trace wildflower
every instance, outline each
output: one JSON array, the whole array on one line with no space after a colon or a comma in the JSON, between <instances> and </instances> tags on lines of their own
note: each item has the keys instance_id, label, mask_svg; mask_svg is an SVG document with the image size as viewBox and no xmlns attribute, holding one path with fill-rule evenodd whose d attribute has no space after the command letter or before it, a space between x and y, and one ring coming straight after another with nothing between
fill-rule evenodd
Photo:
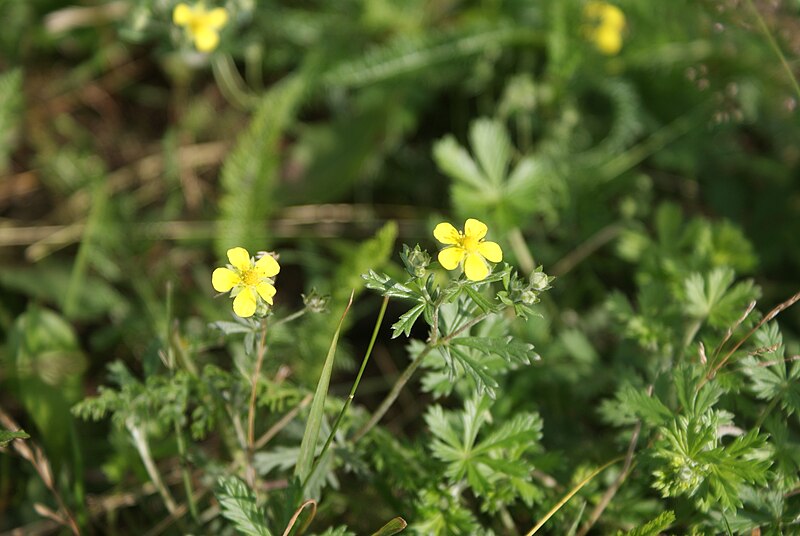
<instances>
[{"instance_id":1,"label":"wildflower","mask_svg":"<svg viewBox=\"0 0 800 536\"><path fill-rule=\"evenodd\" d=\"M588 39L594 43L598 50L607 55L616 55L622 47L622 34L626 24L625 14L617 7L601 1L589 1L584 8L584 16L588 23L585 30Z\"/></svg>"},{"instance_id":2,"label":"wildflower","mask_svg":"<svg viewBox=\"0 0 800 536\"><path fill-rule=\"evenodd\" d=\"M234 298L233 309L236 314L241 317L250 317L255 313L259 297L269 304L273 304L272 298L276 292L271 279L281 271L279 265L275 259L268 254L255 261L244 248L237 247L227 250L227 256L230 262L228 267L215 269L212 275L212 287L219 292L231 292L230 296Z\"/></svg>"},{"instance_id":3,"label":"wildflower","mask_svg":"<svg viewBox=\"0 0 800 536\"><path fill-rule=\"evenodd\" d=\"M223 8L215 8L208 11L203 3L198 3L191 6L184 3L180 3L175 6L173 13L173 21L176 25L185 27L195 46L201 52L211 52L216 48L219 42L219 31L227 22L229 13Z\"/></svg>"},{"instance_id":4,"label":"wildflower","mask_svg":"<svg viewBox=\"0 0 800 536\"><path fill-rule=\"evenodd\" d=\"M470 218L466 220L463 233L455 228L449 223L445 222L438 224L433 232L435 238L447 246L439 252L438 258L439 262L445 269L452 270L462 263L464 272L467 278L473 281L481 281L491 272L486 260L495 263L502 261L502 250L497 243L483 240L488 230L487 226L479 220Z\"/></svg>"}]
</instances>

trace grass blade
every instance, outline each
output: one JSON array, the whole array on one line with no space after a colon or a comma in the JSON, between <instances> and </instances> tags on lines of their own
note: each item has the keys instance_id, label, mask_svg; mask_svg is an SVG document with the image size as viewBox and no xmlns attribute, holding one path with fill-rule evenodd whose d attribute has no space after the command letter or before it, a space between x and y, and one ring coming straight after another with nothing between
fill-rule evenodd
<instances>
[{"instance_id":1,"label":"grass blade","mask_svg":"<svg viewBox=\"0 0 800 536\"><path fill-rule=\"evenodd\" d=\"M311 472L323 416L325 399L326 399L332 371L336 348L343 322L352 304L353 293L351 293L350 299L343 313L333 337L312 402L309 417L301 443L300 450L294 474L305 484Z\"/></svg>"}]
</instances>

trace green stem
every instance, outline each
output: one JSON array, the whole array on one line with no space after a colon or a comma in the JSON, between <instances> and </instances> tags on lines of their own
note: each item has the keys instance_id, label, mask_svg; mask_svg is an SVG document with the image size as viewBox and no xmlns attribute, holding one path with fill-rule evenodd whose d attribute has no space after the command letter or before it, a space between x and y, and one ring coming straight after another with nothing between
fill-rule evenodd
<instances>
[{"instance_id":1,"label":"green stem","mask_svg":"<svg viewBox=\"0 0 800 536\"><path fill-rule=\"evenodd\" d=\"M389 300L388 296L383 300L370 341L355 381L347 398L342 408L320 453L315 460L309 475L303 485L304 490L308 482L314 474L317 468L331 444L337 430L344 416L352 403L357 389L369 360L381 326Z\"/></svg>"},{"instance_id":2,"label":"green stem","mask_svg":"<svg viewBox=\"0 0 800 536\"><path fill-rule=\"evenodd\" d=\"M489 313L484 313L466 323L450 334L444 337L434 344L428 343L424 349L420 352L403 372L397 380L389 393L367 423L358 430L352 438L352 442L356 442L372 429L382 418L397 398L402 389L410 379L422 363L427 355L435 348L442 345L446 345L451 340L488 317Z\"/></svg>"},{"instance_id":3,"label":"green stem","mask_svg":"<svg viewBox=\"0 0 800 536\"><path fill-rule=\"evenodd\" d=\"M245 110L249 110L253 108L256 98L247 91L245 84L235 67L233 60L228 55L215 55L211 62L212 72L223 95L233 104Z\"/></svg>"},{"instance_id":4,"label":"green stem","mask_svg":"<svg viewBox=\"0 0 800 536\"><path fill-rule=\"evenodd\" d=\"M760 429L769 413L774 409L780 399L778 397L774 397L767 406L761 413L758 418L755 424L755 428Z\"/></svg>"},{"instance_id":5,"label":"green stem","mask_svg":"<svg viewBox=\"0 0 800 536\"><path fill-rule=\"evenodd\" d=\"M303 316L308 310L304 308L297 311L283 318L273 322L273 328L277 326L291 322Z\"/></svg>"},{"instance_id":6,"label":"green stem","mask_svg":"<svg viewBox=\"0 0 800 536\"><path fill-rule=\"evenodd\" d=\"M181 471L184 488L190 512L193 519L198 521L198 513L191 482L191 478L189 472L186 445L183 431L177 422L175 422L175 431L181 466Z\"/></svg>"},{"instance_id":7,"label":"green stem","mask_svg":"<svg viewBox=\"0 0 800 536\"><path fill-rule=\"evenodd\" d=\"M747 0L748 5L755 15L761 29L766 36L773 50L780 60L784 69L788 75L791 82L796 93L800 98L800 85L792 70L792 69L783 53L777 43L772 32L768 28L761 14L751 0Z\"/></svg>"},{"instance_id":8,"label":"green stem","mask_svg":"<svg viewBox=\"0 0 800 536\"><path fill-rule=\"evenodd\" d=\"M253 464L253 456L255 452L255 425L256 403L258 387L258 383L264 358L266 351L266 342L267 322L266 318L261 321L261 335L257 351L256 362L251 381L251 393L248 412L247 447L246 455L247 465L246 470L249 484L254 488L255 480L255 470Z\"/></svg>"}]
</instances>

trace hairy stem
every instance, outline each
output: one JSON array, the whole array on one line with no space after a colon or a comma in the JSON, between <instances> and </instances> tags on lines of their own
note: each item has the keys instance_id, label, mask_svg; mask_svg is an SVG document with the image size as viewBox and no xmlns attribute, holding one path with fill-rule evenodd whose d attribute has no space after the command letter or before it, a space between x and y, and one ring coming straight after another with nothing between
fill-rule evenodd
<instances>
[{"instance_id":1,"label":"hairy stem","mask_svg":"<svg viewBox=\"0 0 800 536\"><path fill-rule=\"evenodd\" d=\"M255 424L256 404L258 385L264 358L266 351L266 340L267 324L266 319L262 319L261 334L257 351L256 362L251 381L251 392L248 413L247 450L246 454L247 462L247 472L248 482L253 488L255 483L255 470L253 466L253 456L255 452Z\"/></svg>"}]
</instances>

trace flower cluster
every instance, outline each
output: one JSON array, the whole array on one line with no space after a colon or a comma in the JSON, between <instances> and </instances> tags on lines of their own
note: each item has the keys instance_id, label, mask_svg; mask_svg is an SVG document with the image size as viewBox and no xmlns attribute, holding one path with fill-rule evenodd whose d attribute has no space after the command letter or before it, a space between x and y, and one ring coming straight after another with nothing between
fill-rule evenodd
<instances>
[{"instance_id":1,"label":"flower cluster","mask_svg":"<svg viewBox=\"0 0 800 536\"><path fill-rule=\"evenodd\" d=\"M587 22L585 29L587 37L601 53L608 55L616 55L622 47L622 34L626 25L625 14L617 7L605 2L593 0L587 3L584 9L584 16Z\"/></svg>"},{"instance_id":2,"label":"flower cluster","mask_svg":"<svg viewBox=\"0 0 800 536\"><path fill-rule=\"evenodd\" d=\"M219 31L228 22L228 12L223 8L216 8L208 10L202 2L190 6L184 3L178 3L173 11L173 23L184 28L198 50L205 53L213 51L219 43Z\"/></svg>"},{"instance_id":3,"label":"flower cluster","mask_svg":"<svg viewBox=\"0 0 800 536\"><path fill-rule=\"evenodd\" d=\"M238 316L245 318L255 315L260 299L272 306L276 290L272 283L272 278L279 273L280 267L277 261L271 255L265 254L255 261L243 247L235 247L227 251L227 256L230 263L227 267L215 269L212 275L212 287L219 292L230 292L230 296L234 298L233 309Z\"/></svg>"},{"instance_id":4,"label":"flower cluster","mask_svg":"<svg viewBox=\"0 0 800 536\"><path fill-rule=\"evenodd\" d=\"M488 231L487 226L479 220L470 218L466 220L463 233L449 223L444 222L437 225L433 232L435 238L447 246L439 252L438 259L440 264L447 270L453 270L461 264L467 279L474 281L480 281L486 278L490 272L490 268L486 261L496 263L502 261L503 256L501 248L497 243L483 240Z\"/></svg>"}]
</instances>

